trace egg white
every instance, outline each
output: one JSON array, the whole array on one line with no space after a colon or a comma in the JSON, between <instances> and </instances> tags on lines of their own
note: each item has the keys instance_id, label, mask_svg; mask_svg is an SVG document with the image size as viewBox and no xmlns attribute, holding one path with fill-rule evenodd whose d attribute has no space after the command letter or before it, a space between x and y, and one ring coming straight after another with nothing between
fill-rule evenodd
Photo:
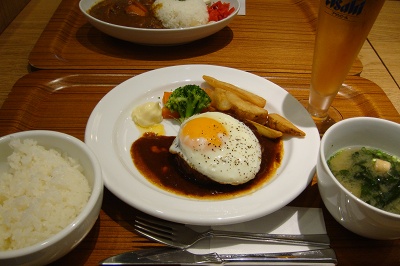
<instances>
[{"instance_id":1,"label":"egg white","mask_svg":"<svg viewBox=\"0 0 400 266\"><path fill-rule=\"evenodd\" d=\"M212 180L222 184L226 184L237 185L245 183L254 178L260 169L262 152L260 144L257 138L249 127L242 122L226 114L218 112L208 112L196 115L189 118L183 122L177 136L170 147L170 152L178 155L190 166L194 169ZM207 117L215 120L222 124L228 133L228 135L218 134L222 142L222 146L208 149L206 144L201 144L202 147L196 148L182 141L185 136L182 136L182 128L190 121L199 117Z\"/></svg>"}]
</instances>

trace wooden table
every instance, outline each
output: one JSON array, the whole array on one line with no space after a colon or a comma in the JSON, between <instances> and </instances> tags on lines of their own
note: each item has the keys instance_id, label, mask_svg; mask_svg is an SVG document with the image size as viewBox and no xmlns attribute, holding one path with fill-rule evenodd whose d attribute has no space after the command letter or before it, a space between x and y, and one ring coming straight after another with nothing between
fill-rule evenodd
<instances>
[{"instance_id":1,"label":"wooden table","mask_svg":"<svg viewBox=\"0 0 400 266\"><path fill-rule=\"evenodd\" d=\"M90 28L76 11L77 0L32 0L0 36L0 71L0 135L30 129L50 129L64 132L82 139L87 119L93 108L105 93L124 80L148 70L176 63L174 57L168 62L161 62L154 57L151 64L144 64L145 58L130 57L130 61L117 59L112 49L116 41L124 49L133 47L144 51L153 50L112 40ZM388 0L359 56L359 61L355 64L340 97L335 100L334 105L342 114L344 118L356 116L374 116L400 122L400 93L399 89L400 75L400 1ZM278 7L281 2L308 7L299 29L303 36L296 39L304 45L304 54L299 53L300 45L295 43L287 55L290 60L285 60L279 41L286 31L292 32L286 38L296 40L292 25L298 20L286 14L305 14L284 9L286 16L275 15L286 22L263 30L264 38L268 35L271 47L282 54L271 57L276 66L258 64L252 65L251 59L255 52L251 53L249 59L242 62L217 57L221 64L245 70L269 79L287 90L299 100L307 99L310 70L310 54L313 35L311 22L316 8L315 1L282 1L272 0L264 2ZM102 259L121 252L159 245L137 235L133 231L132 221L136 211L106 190L100 217L90 233L76 249L58 261L53 265L95 265ZM356 236L338 224L324 208L314 179L310 186L289 205L294 206L322 208L328 233L338 257L339 265L398 265L400 261L400 241L375 241ZM270 14L268 8L257 9L262 0L247 0L247 16L236 18L230 27L235 36L245 36L240 24L245 25L258 14ZM74 27L62 36L60 27L66 21L82 28L75 37L71 37ZM96 50L80 39L85 33L100 44L109 49ZM228 45L208 52L219 56L235 45L241 45L234 37ZM207 53L185 57L183 61L201 63L209 60ZM97 63L89 65L78 61L82 58L76 55L86 50ZM49 48L64 48L65 42L72 42L75 50L50 51ZM217 42L219 34L211 38L187 46L192 47L204 43L213 45L213 40ZM57 57L60 53L65 56L64 61ZM264 39L251 36L256 42ZM264 16L264 20L272 20L271 16ZM73 22L70 17L78 17ZM29 67L28 62L36 68Z\"/></svg>"}]
</instances>

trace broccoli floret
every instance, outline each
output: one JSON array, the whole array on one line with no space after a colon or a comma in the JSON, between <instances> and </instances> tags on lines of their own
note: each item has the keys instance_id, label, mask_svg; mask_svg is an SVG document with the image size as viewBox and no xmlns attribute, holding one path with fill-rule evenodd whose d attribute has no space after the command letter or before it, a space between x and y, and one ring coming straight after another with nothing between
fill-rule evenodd
<instances>
[{"instance_id":1,"label":"broccoli floret","mask_svg":"<svg viewBox=\"0 0 400 266\"><path fill-rule=\"evenodd\" d=\"M185 85L174 90L166 103L166 106L169 110L178 112L180 116L179 120L182 122L187 118L193 115L201 112L204 108L208 107L211 102L211 99L205 91L196 85Z\"/></svg>"}]
</instances>

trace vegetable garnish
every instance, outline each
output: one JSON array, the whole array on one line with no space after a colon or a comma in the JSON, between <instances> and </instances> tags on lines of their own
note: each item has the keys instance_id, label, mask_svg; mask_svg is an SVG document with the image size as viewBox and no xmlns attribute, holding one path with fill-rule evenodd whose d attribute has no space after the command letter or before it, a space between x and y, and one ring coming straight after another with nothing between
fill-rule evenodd
<instances>
[{"instance_id":1,"label":"vegetable garnish","mask_svg":"<svg viewBox=\"0 0 400 266\"><path fill-rule=\"evenodd\" d=\"M230 8L230 4L228 3L223 3L220 1L219 1L207 7L208 9L209 17L209 21L219 21L227 17L235 11L235 8L233 7Z\"/></svg>"},{"instance_id":2,"label":"vegetable garnish","mask_svg":"<svg viewBox=\"0 0 400 266\"><path fill-rule=\"evenodd\" d=\"M193 115L197 114L201 112L210 105L211 99L205 91L196 85L187 85L175 89L169 97L165 105L171 112L178 112L179 116L178 121L182 122L187 118Z\"/></svg>"}]
</instances>

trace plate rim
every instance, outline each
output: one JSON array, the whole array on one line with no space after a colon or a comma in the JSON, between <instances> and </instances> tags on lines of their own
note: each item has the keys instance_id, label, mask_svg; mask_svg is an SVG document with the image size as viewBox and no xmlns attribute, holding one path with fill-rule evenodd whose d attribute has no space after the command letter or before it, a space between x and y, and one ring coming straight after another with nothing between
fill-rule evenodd
<instances>
[{"instance_id":1,"label":"plate rim","mask_svg":"<svg viewBox=\"0 0 400 266\"><path fill-rule=\"evenodd\" d=\"M167 220L188 224L199 225L216 225L231 224L255 219L273 212L288 204L304 190L314 176L320 141L319 134L310 116L303 117L295 113L295 117L304 119L305 126L300 126L308 135L304 138L289 138L284 141L296 141L306 140L311 143L315 140L315 145L308 148L309 155L308 162L300 172L309 176L304 176L301 182L296 189L288 188L287 197L278 200L273 207L265 208L264 204L259 203L250 210L241 210L233 208L229 208L228 204L238 204L238 207L246 203L246 196L250 201L264 199L260 194L264 187L251 194L232 199L212 201L214 206L208 206L208 215L190 212L187 208L188 205L197 207L203 203L203 205L210 202L210 200L199 200L170 195L170 193L158 190L153 187L156 192L173 199L178 198L174 203L175 205L166 210L164 205L161 202L155 203L148 199L134 199L126 193L119 191L118 184L110 181L110 173L109 166L102 165L104 184L113 194L129 205L148 214ZM191 79L201 79L205 69L210 73L218 76L218 73L225 73L222 75L243 76L249 79L265 85L280 93L287 102L288 108L297 107L293 109L302 107L300 103L284 89L269 80L248 72L237 69L222 66L198 64L191 64L187 65L180 65L154 69L135 76L121 83L108 92L99 102L93 110L88 120L85 132L85 143L88 145L97 153L98 149L95 147L93 127L98 126L102 118L98 116L100 110L112 99L117 95L125 92L127 86L131 83L140 82L149 78L153 78L166 73L170 74L175 72L175 75L170 75L170 80L164 81L169 84L175 82L182 82L182 79L188 80L184 76L190 74ZM300 171L291 171L291 175L296 175ZM267 183L269 185L276 182L277 178ZM285 146L284 160L288 157ZM296 112L305 114L305 109L301 112ZM221 213L215 217L214 213ZM137 193L137 187L133 189ZM103 165L101 158L98 158ZM153 80L152 83L158 83ZM151 91L150 87L147 91Z\"/></svg>"}]
</instances>

